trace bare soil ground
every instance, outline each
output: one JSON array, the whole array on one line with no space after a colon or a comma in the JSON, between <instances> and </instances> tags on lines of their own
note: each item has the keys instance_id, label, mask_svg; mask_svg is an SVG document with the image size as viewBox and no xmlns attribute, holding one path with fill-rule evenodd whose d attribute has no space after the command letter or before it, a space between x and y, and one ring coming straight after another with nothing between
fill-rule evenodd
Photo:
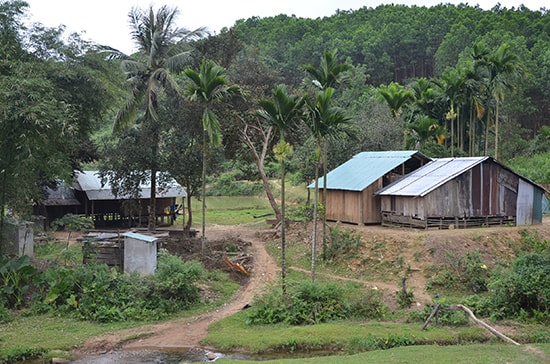
<instances>
[{"instance_id":1,"label":"bare soil ground","mask_svg":"<svg viewBox=\"0 0 550 364\"><path fill-rule=\"evenodd\" d=\"M445 264L449 256L464 256L468 252L478 251L488 265L514 255L514 247L521 239L521 231L527 229L534 232L542 239L550 240L550 221L545 221L542 225L527 227L498 227L458 230L418 230L372 226L343 225L342 227L362 236L362 251L349 260L348 269L356 273L353 278L339 276L330 274L332 278L357 281L384 290L390 300L395 292L400 289L398 281L399 275L394 267L406 267L409 274L407 283L409 289L413 289L418 305L431 302L431 296L425 292L426 280L426 268L435 264ZM229 242L244 256L250 257L243 264L250 273L249 277L237 272L232 273L242 286L226 304L212 311L197 316L178 319L115 332L91 339L72 353L76 358L117 350L183 350L201 346L200 341L206 336L208 328L212 323L236 313L252 302L254 296L280 275L280 269L265 248L265 243L274 240L274 231L267 228L259 229L257 224L249 225L226 226L216 225L207 227L208 246L215 248ZM310 236L305 228L297 226L288 230L294 241L309 244ZM363 267L369 265L380 271L380 277L362 274ZM217 255L212 260L213 264L223 264L223 259L218 248ZM387 274L396 276L387 280ZM293 266L288 269L304 270ZM191 255L197 253L189 251Z\"/></svg>"}]
</instances>

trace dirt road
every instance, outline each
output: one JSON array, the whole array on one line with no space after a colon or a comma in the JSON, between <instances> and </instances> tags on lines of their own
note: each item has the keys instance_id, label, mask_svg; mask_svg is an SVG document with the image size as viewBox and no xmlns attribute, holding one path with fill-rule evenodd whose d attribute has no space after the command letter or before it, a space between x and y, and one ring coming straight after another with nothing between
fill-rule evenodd
<instances>
[{"instance_id":1,"label":"dirt road","mask_svg":"<svg viewBox=\"0 0 550 364\"><path fill-rule=\"evenodd\" d=\"M129 350L182 350L200 346L200 340L206 336L208 327L213 323L221 319L235 314L252 301L255 295L269 282L275 279L280 270L267 252L263 242L258 237L258 229L252 229L240 226L228 226L217 225L208 227L207 234L208 240L215 240L232 236L251 242L251 253L253 257L253 269L249 282L235 293L230 301L213 311L198 316L173 320L157 324L150 324L135 328L119 331L88 340L84 345L73 352L74 357L82 357L95 354L108 352L116 349Z\"/></svg>"}]
</instances>

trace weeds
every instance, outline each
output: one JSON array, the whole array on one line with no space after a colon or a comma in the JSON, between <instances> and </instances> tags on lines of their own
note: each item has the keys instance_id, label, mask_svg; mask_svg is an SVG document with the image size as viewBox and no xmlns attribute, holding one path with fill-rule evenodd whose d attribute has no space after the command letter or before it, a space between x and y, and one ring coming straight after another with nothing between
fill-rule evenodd
<instances>
[{"instance_id":1,"label":"weeds","mask_svg":"<svg viewBox=\"0 0 550 364\"><path fill-rule=\"evenodd\" d=\"M375 290L366 289L358 293L357 289L347 288L340 284L330 282L326 283L303 281L290 287L286 295L282 295L279 290L273 290L261 297L257 298L250 312L247 320L247 324L272 324L283 323L293 325L307 325L353 318L382 318L388 310L382 301L382 294Z\"/></svg>"},{"instance_id":2,"label":"weeds","mask_svg":"<svg viewBox=\"0 0 550 364\"><path fill-rule=\"evenodd\" d=\"M329 227L329 242L324 253L325 260L334 260L340 258L344 258L352 253L356 253L361 245L361 238L360 234L355 234L351 232L347 229L342 230L337 226Z\"/></svg>"},{"instance_id":3,"label":"weeds","mask_svg":"<svg viewBox=\"0 0 550 364\"><path fill-rule=\"evenodd\" d=\"M465 257L456 257L446 252L446 257L447 263L434 269L442 268L441 272L436 273L436 275L428 281L426 289L431 290L437 288L465 290L477 293L487 291L487 282L489 278L489 272L486 264L482 262L480 253L478 251L471 253L467 253Z\"/></svg>"}]
</instances>

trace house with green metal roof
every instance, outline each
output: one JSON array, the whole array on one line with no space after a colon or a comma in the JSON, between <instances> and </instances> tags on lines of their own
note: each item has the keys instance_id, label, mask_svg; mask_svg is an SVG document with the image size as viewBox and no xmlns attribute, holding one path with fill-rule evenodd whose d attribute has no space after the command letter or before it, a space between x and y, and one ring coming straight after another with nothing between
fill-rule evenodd
<instances>
[{"instance_id":1,"label":"house with green metal roof","mask_svg":"<svg viewBox=\"0 0 550 364\"><path fill-rule=\"evenodd\" d=\"M380 197L374 193L400 178L428 163L431 159L419 152L410 151L383 151L363 152L359 153L327 174L326 181L326 200L325 207L327 221L337 221L356 224L376 224L381 222ZM324 187L324 180L322 176L318 181L318 187L321 192ZM307 187L312 190L316 185L312 183ZM324 194L320 193L321 199Z\"/></svg>"}]
</instances>

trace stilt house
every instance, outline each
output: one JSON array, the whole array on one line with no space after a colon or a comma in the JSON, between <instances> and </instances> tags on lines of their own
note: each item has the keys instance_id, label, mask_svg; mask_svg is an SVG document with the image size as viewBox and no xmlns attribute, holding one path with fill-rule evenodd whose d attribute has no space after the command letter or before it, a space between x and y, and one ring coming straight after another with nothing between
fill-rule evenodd
<instances>
[{"instance_id":1,"label":"stilt house","mask_svg":"<svg viewBox=\"0 0 550 364\"><path fill-rule=\"evenodd\" d=\"M139 198L130 198L126 196L115 196L109 183L102 183L97 171L76 172L74 183L61 183L57 190L46 190L48 195L44 203L35 209L36 214L46 216L45 223L47 227L54 220L63 216L68 213L84 215L92 218L96 227L129 227L147 224L149 213L150 185L144 185L140 186ZM166 188L156 190L156 213L158 225L171 225L173 221L173 211L177 198L186 197L186 191L173 179Z\"/></svg>"}]
</instances>

